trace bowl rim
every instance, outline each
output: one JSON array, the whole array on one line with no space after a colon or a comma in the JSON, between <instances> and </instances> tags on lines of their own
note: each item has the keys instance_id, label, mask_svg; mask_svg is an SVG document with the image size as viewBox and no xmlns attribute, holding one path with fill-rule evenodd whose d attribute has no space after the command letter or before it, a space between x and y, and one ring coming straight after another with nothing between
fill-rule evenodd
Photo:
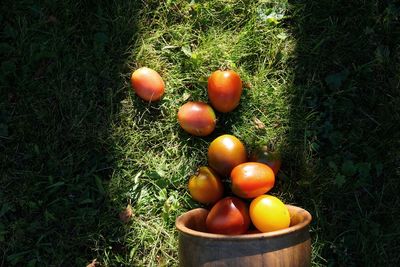
<instances>
[{"instance_id":1,"label":"bowl rim","mask_svg":"<svg viewBox=\"0 0 400 267\"><path fill-rule=\"evenodd\" d=\"M288 208L293 210L297 213L302 213L304 219L301 223L291 226L287 228L275 231L263 233L244 234L238 235L232 235L216 234L204 232L199 231L191 229L185 226L185 222L187 219L187 217L194 213L203 212L210 212L206 209L202 208L198 208L190 210L177 217L175 224L177 230L182 233L188 235L195 237L209 239L227 240L234 241L250 240L261 239L269 239L276 238L284 236L291 234L295 232L299 232L307 228L311 222L312 218L311 214L306 210L302 208L296 206L290 205L286 205Z\"/></svg>"}]
</instances>

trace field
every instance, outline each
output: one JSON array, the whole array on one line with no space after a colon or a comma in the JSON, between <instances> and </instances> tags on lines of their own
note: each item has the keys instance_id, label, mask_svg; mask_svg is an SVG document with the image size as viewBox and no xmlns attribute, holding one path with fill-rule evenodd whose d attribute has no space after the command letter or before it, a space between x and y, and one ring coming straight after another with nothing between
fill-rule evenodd
<instances>
[{"instance_id":1,"label":"field","mask_svg":"<svg viewBox=\"0 0 400 267\"><path fill-rule=\"evenodd\" d=\"M233 134L243 141L249 150L265 145L282 152L283 165L271 194L310 211L313 216L311 228L313 266L397 266L400 262L400 195L400 9L396 1L264 0L187 1L181 0L154 1L58 1L4 0L0 17L1 32L0 47L1 61L0 84L0 266L85 266L97 258L97 266L177 266L177 235L174 228L175 217L199 204L192 201L187 191L188 178L199 166L207 164L207 147L214 138L224 133ZM239 107L229 114L217 113L218 120L215 132L204 138L190 136L181 129L176 118L178 107L190 100L207 101L207 77L218 68L229 68L239 72L245 88ZM158 71L166 83L166 93L161 102L149 104L140 100L131 89L129 79L132 72L143 65ZM134 215L128 223L122 223L118 215L130 203Z\"/></svg>"}]
</instances>

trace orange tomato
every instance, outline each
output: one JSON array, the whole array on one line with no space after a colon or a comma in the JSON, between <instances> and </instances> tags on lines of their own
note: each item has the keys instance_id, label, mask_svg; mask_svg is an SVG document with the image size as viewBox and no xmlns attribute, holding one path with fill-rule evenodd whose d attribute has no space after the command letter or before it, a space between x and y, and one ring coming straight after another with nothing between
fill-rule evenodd
<instances>
[{"instance_id":1,"label":"orange tomato","mask_svg":"<svg viewBox=\"0 0 400 267\"><path fill-rule=\"evenodd\" d=\"M264 164L256 162L246 162L248 163L243 163L235 167L232 171L230 176L232 189L233 193L238 196L244 198L253 198L263 194L267 192L274 186L275 180L275 176L271 168Z\"/></svg>"},{"instance_id":2,"label":"orange tomato","mask_svg":"<svg viewBox=\"0 0 400 267\"><path fill-rule=\"evenodd\" d=\"M142 67L133 72L131 78L131 84L133 89L138 96L144 100L151 102L160 100L163 95L165 91L165 84L163 80L159 74L155 71L151 69L146 67Z\"/></svg>"},{"instance_id":3,"label":"orange tomato","mask_svg":"<svg viewBox=\"0 0 400 267\"><path fill-rule=\"evenodd\" d=\"M206 204L212 204L216 202L222 198L224 189L221 181L217 174L210 168L206 167L200 167L198 171L195 175L191 176L189 180L188 187L190 193L193 199L201 203Z\"/></svg>"},{"instance_id":4,"label":"orange tomato","mask_svg":"<svg viewBox=\"0 0 400 267\"><path fill-rule=\"evenodd\" d=\"M243 144L239 139L232 135L227 135L227 134L218 137L212 141L208 149L208 162L209 166L222 176L227 177L230 175L232 169L236 166L244 162L246 162L247 158L246 150Z\"/></svg>"},{"instance_id":5,"label":"orange tomato","mask_svg":"<svg viewBox=\"0 0 400 267\"><path fill-rule=\"evenodd\" d=\"M239 75L235 72L231 70L222 71L218 70L211 74L211 75L208 79L208 96L211 103L214 108L219 111L224 113L229 112L233 110L239 105L240 99L242 92L242 82Z\"/></svg>"},{"instance_id":6,"label":"orange tomato","mask_svg":"<svg viewBox=\"0 0 400 267\"><path fill-rule=\"evenodd\" d=\"M178 121L181 127L187 132L193 135L200 136L206 136L210 134L215 129L216 123L216 117L212 107L202 102L189 102L180 107L178 114Z\"/></svg>"},{"instance_id":7,"label":"orange tomato","mask_svg":"<svg viewBox=\"0 0 400 267\"><path fill-rule=\"evenodd\" d=\"M254 225L259 231L264 232L269 232L278 230L286 228L290 226L290 216L289 212L287 208L282 201L275 197L270 195L262 195L251 201L250 207L250 218Z\"/></svg>"},{"instance_id":8,"label":"orange tomato","mask_svg":"<svg viewBox=\"0 0 400 267\"><path fill-rule=\"evenodd\" d=\"M248 229L250 224L250 219L247 205L241 200L235 197L226 197L217 202L212 208L207 216L206 221L206 227L209 232L218 234L235 235L246 233Z\"/></svg>"}]
</instances>

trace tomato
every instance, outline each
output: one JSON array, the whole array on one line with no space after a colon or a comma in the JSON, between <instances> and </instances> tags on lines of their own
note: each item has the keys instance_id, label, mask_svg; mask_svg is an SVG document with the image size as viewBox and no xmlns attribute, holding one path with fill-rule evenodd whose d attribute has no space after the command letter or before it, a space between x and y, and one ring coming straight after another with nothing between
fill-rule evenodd
<instances>
[{"instance_id":1,"label":"tomato","mask_svg":"<svg viewBox=\"0 0 400 267\"><path fill-rule=\"evenodd\" d=\"M231 70L222 71L218 70L213 72L208 79L208 96L211 103L214 108L219 111L224 113L229 112L235 109L239 104L240 99L242 92L242 82L239 75L235 72Z\"/></svg>"},{"instance_id":2,"label":"tomato","mask_svg":"<svg viewBox=\"0 0 400 267\"><path fill-rule=\"evenodd\" d=\"M250 154L250 160L253 161L263 163L269 166L274 172L275 176L276 176L281 166L281 156L279 152L275 151L271 151L266 147L265 146L260 149Z\"/></svg>"},{"instance_id":3,"label":"tomato","mask_svg":"<svg viewBox=\"0 0 400 267\"><path fill-rule=\"evenodd\" d=\"M256 228L262 232L267 232L274 231L286 228L290 226L290 216L289 212L287 208L282 201L275 197L270 195L262 195L251 201L250 207L250 216L251 220Z\"/></svg>"},{"instance_id":4,"label":"tomato","mask_svg":"<svg viewBox=\"0 0 400 267\"><path fill-rule=\"evenodd\" d=\"M159 74L155 71L151 69L146 67L142 67L133 72L131 79L131 84L133 89L138 96L144 100L152 102L152 101L156 101L160 100L163 95L165 91L165 84L163 80Z\"/></svg>"},{"instance_id":5,"label":"tomato","mask_svg":"<svg viewBox=\"0 0 400 267\"><path fill-rule=\"evenodd\" d=\"M210 168L206 167L200 167L198 171L195 175L191 176L189 180L188 187L190 193L193 199L201 203L206 204L212 204L216 202L223 197L223 193L224 189L221 181L217 174Z\"/></svg>"},{"instance_id":6,"label":"tomato","mask_svg":"<svg viewBox=\"0 0 400 267\"><path fill-rule=\"evenodd\" d=\"M230 176L232 189L233 193L238 196L244 198L253 198L263 194L267 192L274 186L275 180L275 176L271 168L264 164L256 162L246 162L248 163L243 163L235 167L232 171Z\"/></svg>"},{"instance_id":7,"label":"tomato","mask_svg":"<svg viewBox=\"0 0 400 267\"><path fill-rule=\"evenodd\" d=\"M222 176L227 177L230 175L232 169L236 166L244 162L246 162L247 158L246 150L242 142L233 135L222 135L213 140L210 145L208 149L208 160L209 166Z\"/></svg>"},{"instance_id":8,"label":"tomato","mask_svg":"<svg viewBox=\"0 0 400 267\"><path fill-rule=\"evenodd\" d=\"M241 200L235 197L226 197L217 202L212 208L209 213L206 219L206 225L208 232L219 234L234 235L243 234L248 230L250 223L250 219L247 205Z\"/></svg>"},{"instance_id":9,"label":"tomato","mask_svg":"<svg viewBox=\"0 0 400 267\"><path fill-rule=\"evenodd\" d=\"M178 120L181 127L187 132L193 135L200 136L204 136L208 135L215 129L216 123L216 118L215 114L213 110L210 106L205 103L201 102L189 102L180 107L178 114Z\"/></svg>"}]
</instances>

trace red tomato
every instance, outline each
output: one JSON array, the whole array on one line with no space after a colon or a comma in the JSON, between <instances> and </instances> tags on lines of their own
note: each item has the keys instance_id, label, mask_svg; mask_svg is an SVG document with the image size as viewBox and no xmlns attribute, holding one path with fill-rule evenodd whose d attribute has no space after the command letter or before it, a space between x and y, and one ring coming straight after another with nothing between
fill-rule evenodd
<instances>
[{"instance_id":1,"label":"red tomato","mask_svg":"<svg viewBox=\"0 0 400 267\"><path fill-rule=\"evenodd\" d=\"M209 213L206 219L206 224L207 230L211 233L231 235L236 235L245 233L248 229L250 224L250 219L247 205L241 200L237 198L233 197L226 197L217 202L212 208Z\"/></svg>"},{"instance_id":2,"label":"red tomato","mask_svg":"<svg viewBox=\"0 0 400 267\"><path fill-rule=\"evenodd\" d=\"M200 136L204 136L208 135L215 129L216 121L216 117L212 107L202 102L189 102L180 107L178 114L178 120L181 127L187 132L193 135Z\"/></svg>"},{"instance_id":3,"label":"red tomato","mask_svg":"<svg viewBox=\"0 0 400 267\"><path fill-rule=\"evenodd\" d=\"M275 151L276 152L271 151L266 147L262 147L262 148L254 152L250 155L250 161L258 162L263 163L269 166L274 172L275 176L276 176L281 166L281 157L280 153Z\"/></svg>"},{"instance_id":4,"label":"red tomato","mask_svg":"<svg viewBox=\"0 0 400 267\"><path fill-rule=\"evenodd\" d=\"M221 175L227 177L230 175L232 169L236 166L244 162L246 162L247 158L246 150L244 146L241 141L232 135L222 135L212 141L208 149L208 160L209 166L219 173Z\"/></svg>"},{"instance_id":5,"label":"red tomato","mask_svg":"<svg viewBox=\"0 0 400 267\"><path fill-rule=\"evenodd\" d=\"M239 104L240 99L242 92L242 82L239 75L235 72L231 70L224 71L218 70L211 74L208 80L208 96L211 103L213 107L217 110L221 112L229 112L235 109Z\"/></svg>"},{"instance_id":6,"label":"red tomato","mask_svg":"<svg viewBox=\"0 0 400 267\"><path fill-rule=\"evenodd\" d=\"M263 194L269 191L274 185L275 180L275 176L271 168L264 164L256 162L249 162L238 165L234 168L231 173L231 184L233 193L238 196L244 198L253 198Z\"/></svg>"},{"instance_id":7,"label":"red tomato","mask_svg":"<svg viewBox=\"0 0 400 267\"><path fill-rule=\"evenodd\" d=\"M165 91L165 85L163 80L159 74L155 71L151 69L146 67L142 67L133 72L131 79L131 84L133 89L138 96L144 100L151 102L160 100L163 95Z\"/></svg>"},{"instance_id":8,"label":"red tomato","mask_svg":"<svg viewBox=\"0 0 400 267\"><path fill-rule=\"evenodd\" d=\"M251 201L250 207L250 214L251 220L256 228L262 232L267 232L274 231L286 228L290 226L290 216L289 212L287 208L282 201L275 197L270 195L262 195Z\"/></svg>"},{"instance_id":9,"label":"red tomato","mask_svg":"<svg viewBox=\"0 0 400 267\"><path fill-rule=\"evenodd\" d=\"M224 189L221 181L217 174L210 168L206 167L200 167L196 175L191 176L189 180L188 187L190 193L193 199L201 203L206 204L212 204L216 202L222 198Z\"/></svg>"}]
</instances>

